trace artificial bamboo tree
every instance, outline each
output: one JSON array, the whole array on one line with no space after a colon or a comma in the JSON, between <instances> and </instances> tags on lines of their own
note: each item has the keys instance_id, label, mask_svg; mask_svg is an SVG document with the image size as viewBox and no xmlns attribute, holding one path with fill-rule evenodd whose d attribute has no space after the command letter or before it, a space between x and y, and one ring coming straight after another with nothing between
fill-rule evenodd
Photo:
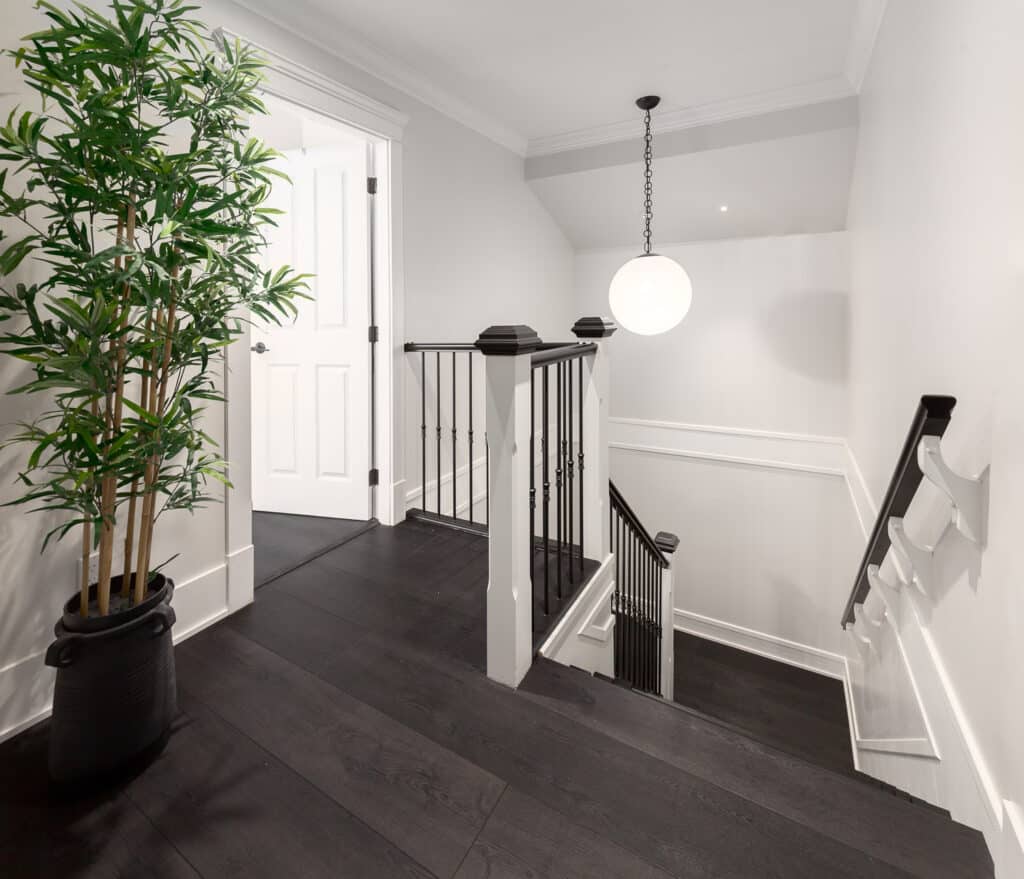
<instances>
[{"instance_id":1,"label":"artificial bamboo tree","mask_svg":"<svg viewBox=\"0 0 1024 879\"><path fill-rule=\"evenodd\" d=\"M250 48L213 43L184 0L112 0L107 16L79 4L68 12L44 1L37 4L49 20L47 29L26 37L14 56L28 86L42 98L41 111L14 111L0 131L0 215L15 219L24 232L0 241L0 347L30 365L32 378L10 393L48 395L48 410L7 439L28 449L17 503L57 513L60 520L43 543L77 532L82 536L80 613L104 615L142 602L153 570L154 525L164 511L196 508L213 498L212 483L228 484L227 467L202 423L205 406L224 399L219 381L222 350L239 336L249 315L272 321L291 318L306 281L288 267L267 271L260 264L265 230L275 212L262 206L278 173L271 164L277 153L248 135L248 119L265 111L259 97L263 66ZM29 257L44 268L44 281L14 283ZM90 556L98 552L98 577L90 611ZM113 570L118 548L124 560L119 578Z\"/></svg>"}]
</instances>

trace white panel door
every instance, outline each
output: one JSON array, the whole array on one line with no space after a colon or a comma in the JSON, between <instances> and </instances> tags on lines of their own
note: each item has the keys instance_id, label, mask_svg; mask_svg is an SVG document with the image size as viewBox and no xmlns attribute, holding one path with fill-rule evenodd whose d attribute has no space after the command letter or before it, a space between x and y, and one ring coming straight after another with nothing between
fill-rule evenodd
<instances>
[{"instance_id":1,"label":"white panel door","mask_svg":"<svg viewBox=\"0 0 1024 879\"><path fill-rule=\"evenodd\" d=\"M369 261L366 144L288 152L280 163L293 182L276 184L270 205L286 211L270 234L265 260L267 266L291 265L299 271L316 275L310 280L310 299L300 301L297 321L280 327L258 324L252 329L253 425L253 504L254 510L356 519L369 518L369 435L370 413L369 374Z\"/></svg>"}]
</instances>

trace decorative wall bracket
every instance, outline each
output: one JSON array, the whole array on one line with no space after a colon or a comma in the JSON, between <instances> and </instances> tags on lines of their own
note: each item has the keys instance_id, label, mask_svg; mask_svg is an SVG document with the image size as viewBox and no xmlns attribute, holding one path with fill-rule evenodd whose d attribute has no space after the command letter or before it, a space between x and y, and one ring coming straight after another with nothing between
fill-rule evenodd
<instances>
[{"instance_id":1,"label":"decorative wall bracket","mask_svg":"<svg viewBox=\"0 0 1024 879\"><path fill-rule=\"evenodd\" d=\"M890 541L897 554L905 560L909 568L905 582L909 586L915 586L922 596L930 597L930 590L933 585L934 547L921 546L913 542L906 533L903 518L891 517L887 522Z\"/></svg>"},{"instance_id":2,"label":"decorative wall bracket","mask_svg":"<svg viewBox=\"0 0 1024 879\"><path fill-rule=\"evenodd\" d=\"M870 638L863 635L858 629L859 623L856 622L847 624L843 630L848 634L856 650L862 661L866 661L869 656L874 650L873 644Z\"/></svg>"},{"instance_id":3,"label":"decorative wall bracket","mask_svg":"<svg viewBox=\"0 0 1024 879\"><path fill-rule=\"evenodd\" d=\"M872 589L877 591L884 604L891 622L898 627L900 622L900 599L898 587L892 585L881 576L879 566L871 564L867 569L867 577Z\"/></svg>"},{"instance_id":4,"label":"decorative wall bracket","mask_svg":"<svg viewBox=\"0 0 1024 879\"><path fill-rule=\"evenodd\" d=\"M935 436L923 436L918 446L918 464L923 474L950 499L953 506L952 522L964 536L979 546L984 546L986 539L986 515L987 497L985 473L979 478L967 478L955 473L943 459L939 438Z\"/></svg>"}]
</instances>

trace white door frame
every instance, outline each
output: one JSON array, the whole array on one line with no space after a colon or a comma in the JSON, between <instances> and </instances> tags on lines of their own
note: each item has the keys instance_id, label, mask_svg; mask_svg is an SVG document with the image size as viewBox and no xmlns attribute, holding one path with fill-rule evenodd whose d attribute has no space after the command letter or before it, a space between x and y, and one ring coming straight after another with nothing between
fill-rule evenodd
<instances>
[{"instance_id":1,"label":"white door frame","mask_svg":"<svg viewBox=\"0 0 1024 879\"><path fill-rule=\"evenodd\" d=\"M376 320L380 331L376 352L376 429L375 456L380 478L374 503L376 519L387 526L404 520L404 463L401 443L397 443L403 410L401 372L404 331L404 296L402 214L402 135L408 119L407 115L223 28L216 33L216 39L239 40L255 47L268 63L265 93L366 132L374 141L374 173L378 179L373 232L375 243L374 264ZM225 350L226 388L224 456L229 463L229 475L234 487L226 492L225 508L228 569L228 612L232 612L253 601L254 585L252 526L251 394L250 335L247 323L241 335Z\"/></svg>"}]
</instances>

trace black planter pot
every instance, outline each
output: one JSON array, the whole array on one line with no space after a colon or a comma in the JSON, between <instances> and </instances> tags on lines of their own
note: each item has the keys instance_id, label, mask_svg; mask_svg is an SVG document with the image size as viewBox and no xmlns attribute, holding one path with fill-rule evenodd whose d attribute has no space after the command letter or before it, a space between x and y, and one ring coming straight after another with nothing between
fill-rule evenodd
<instances>
[{"instance_id":1,"label":"black planter pot","mask_svg":"<svg viewBox=\"0 0 1024 879\"><path fill-rule=\"evenodd\" d=\"M61 784L97 781L124 772L155 756L166 742L170 725L176 712L176 683L171 630L176 618L170 604L174 589L171 579L156 575L149 585L148 597L139 605L105 617L84 618L79 615L80 597L76 595L65 605L63 618L55 625L56 639L46 652L45 663L57 669L50 734L49 764L51 779ZM120 576L112 579L112 593L120 590Z\"/></svg>"}]
</instances>

